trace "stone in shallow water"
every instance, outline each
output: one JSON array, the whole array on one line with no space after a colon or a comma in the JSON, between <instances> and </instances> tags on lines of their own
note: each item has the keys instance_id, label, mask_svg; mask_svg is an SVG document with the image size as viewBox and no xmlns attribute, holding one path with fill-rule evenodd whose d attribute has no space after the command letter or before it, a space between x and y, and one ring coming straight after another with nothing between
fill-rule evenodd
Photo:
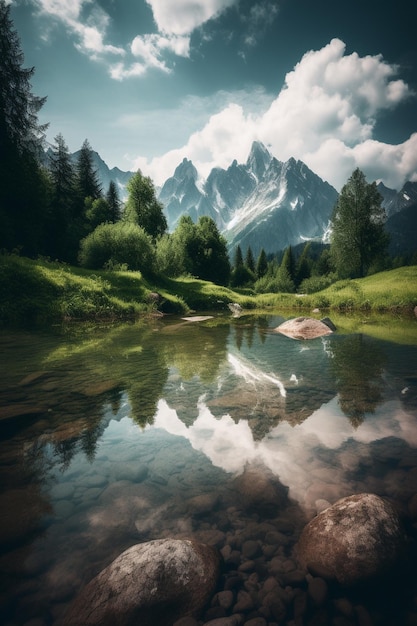
<instances>
[{"instance_id":1,"label":"stone in shallow water","mask_svg":"<svg viewBox=\"0 0 417 626\"><path fill-rule=\"evenodd\" d=\"M118 557L86 586L75 599L62 622L62 626L133 626L139 624L143 626L170 626L175 620L188 615L196 615L204 608L215 588L220 572L220 560L218 551L211 547L188 540L165 539L152 541L132 546Z\"/></svg>"},{"instance_id":2,"label":"stone in shallow water","mask_svg":"<svg viewBox=\"0 0 417 626\"><path fill-rule=\"evenodd\" d=\"M313 575L320 576L327 580L333 580L345 586L352 586L376 580L388 574L392 574L405 555L407 547L407 539L398 515L390 503L375 495L365 493L343 498L311 520L303 530L297 546L297 553L301 565L310 571Z\"/></svg>"},{"instance_id":3,"label":"stone in shallow water","mask_svg":"<svg viewBox=\"0 0 417 626\"><path fill-rule=\"evenodd\" d=\"M332 334L332 331L328 324L314 318L304 317L299 317L285 321L274 330L294 339L311 339Z\"/></svg>"}]
</instances>

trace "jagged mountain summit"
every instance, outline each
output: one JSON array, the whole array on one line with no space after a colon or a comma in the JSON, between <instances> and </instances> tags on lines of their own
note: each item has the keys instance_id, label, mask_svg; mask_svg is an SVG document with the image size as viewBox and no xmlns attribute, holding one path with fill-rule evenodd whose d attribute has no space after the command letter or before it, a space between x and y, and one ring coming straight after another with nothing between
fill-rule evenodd
<instances>
[{"instance_id":1,"label":"jagged mountain summit","mask_svg":"<svg viewBox=\"0 0 417 626\"><path fill-rule=\"evenodd\" d=\"M295 246L307 240L327 241L329 221L338 197L337 191L313 172L302 162L291 158L284 163L276 159L262 143L254 141L246 162L240 165L235 159L227 169L217 167L212 169L207 179L203 179L192 162L186 158L177 166L172 177L168 178L160 189L156 189L158 196L164 207L170 233L174 230L181 215L189 215L195 223L201 215L211 216L227 240L231 255L238 243L244 252L250 244L253 254L258 254L262 247L266 252L275 254L290 245ZM383 199L382 205L387 215L386 229L391 236L390 251L393 256L413 254L416 250L417 232L417 182L406 182L400 191L392 190L380 182L377 187ZM112 179L116 183L121 200L127 199L126 185L134 172L125 172L117 168L110 169L95 151L92 158L105 194ZM79 152L70 155L75 163ZM48 151L44 156L47 164Z\"/></svg>"},{"instance_id":2,"label":"jagged mountain summit","mask_svg":"<svg viewBox=\"0 0 417 626\"><path fill-rule=\"evenodd\" d=\"M200 178L192 162L186 159L176 168L174 175L165 182L158 197L165 206L169 229L174 230L181 215L190 215L195 222L200 215L208 215L214 219L218 227L226 238L231 250L239 244L244 251L249 245L256 255L263 246L266 252L274 253L288 246L312 239L321 240L327 230L331 214L338 196L337 191L315 174L302 162L291 158L285 164L273 157L262 143L254 141L246 163L239 165L235 159L227 169L214 168L205 181Z\"/></svg>"}]
</instances>

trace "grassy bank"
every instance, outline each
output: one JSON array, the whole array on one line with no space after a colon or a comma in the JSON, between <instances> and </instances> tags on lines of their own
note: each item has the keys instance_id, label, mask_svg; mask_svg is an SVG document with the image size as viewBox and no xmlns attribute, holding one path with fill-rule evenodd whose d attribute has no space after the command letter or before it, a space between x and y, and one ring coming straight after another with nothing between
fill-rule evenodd
<instances>
[{"instance_id":1,"label":"grassy bank","mask_svg":"<svg viewBox=\"0 0 417 626\"><path fill-rule=\"evenodd\" d=\"M228 302L236 302L246 309L283 309L292 310L297 314L308 314L314 308L341 312L352 311L363 311L411 313L417 304L417 266L399 268L358 280L340 281L323 291L306 296L291 294L268 294L256 295L248 290L235 291L208 282L190 278L146 280L139 272L90 271L55 263L30 260L24 257L0 255L0 323L5 324L21 324L49 322L70 319L124 319L133 318L158 310L167 313L184 313L194 310L198 311L218 309L226 309ZM157 303L153 296L156 291L160 297Z\"/></svg>"}]
</instances>

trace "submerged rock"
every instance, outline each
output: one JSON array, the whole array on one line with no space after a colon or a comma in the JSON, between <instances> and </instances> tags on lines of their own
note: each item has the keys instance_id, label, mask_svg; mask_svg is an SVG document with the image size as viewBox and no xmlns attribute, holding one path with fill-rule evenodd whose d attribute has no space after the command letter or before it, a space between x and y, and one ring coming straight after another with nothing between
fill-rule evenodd
<instances>
[{"instance_id":1,"label":"submerged rock","mask_svg":"<svg viewBox=\"0 0 417 626\"><path fill-rule=\"evenodd\" d=\"M359 494L341 499L310 521L301 534L297 547L297 555L301 565L315 575L330 581L335 581L344 586L351 586L374 581L394 572L396 567L404 556L407 545L406 535L396 511L387 501L373 494Z\"/></svg>"},{"instance_id":2,"label":"submerged rock","mask_svg":"<svg viewBox=\"0 0 417 626\"><path fill-rule=\"evenodd\" d=\"M333 331L330 325L334 327L331 321L327 317L323 321L308 317L296 317L298 318L291 319L284 322L275 329L278 332L294 339L311 339L331 334Z\"/></svg>"},{"instance_id":3,"label":"submerged rock","mask_svg":"<svg viewBox=\"0 0 417 626\"><path fill-rule=\"evenodd\" d=\"M187 615L195 616L203 609L213 593L220 573L220 557L218 551L212 547L189 540L162 539L132 546L120 555L85 587L75 599L62 622L62 626L139 626L170 626L175 620Z\"/></svg>"}]
</instances>

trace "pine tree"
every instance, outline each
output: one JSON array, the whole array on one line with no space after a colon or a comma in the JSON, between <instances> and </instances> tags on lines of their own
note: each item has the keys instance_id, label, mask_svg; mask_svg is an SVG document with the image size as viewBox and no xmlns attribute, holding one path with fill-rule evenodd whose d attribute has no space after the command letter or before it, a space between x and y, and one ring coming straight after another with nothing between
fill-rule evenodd
<instances>
[{"instance_id":1,"label":"pine tree","mask_svg":"<svg viewBox=\"0 0 417 626\"><path fill-rule=\"evenodd\" d=\"M49 171L52 184L49 227L49 254L61 260L74 260L75 254L78 247L78 241L72 241L71 231L75 199L75 172L69 151L62 134L58 134L55 138L55 144L52 148L49 159Z\"/></svg>"},{"instance_id":2,"label":"pine tree","mask_svg":"<svg viewBox=\"0 0 417 626\"><path fill-rule=\"evenodd\" d=\"M35 68L23 68L24 57L18 36L14 29L10 15L10 4L0 0L0 188L0 246L9 249L19 246L24 254L32 255L45 252L45 224L47 217L48 195L48 186L47 179L38 162L38 156L42 149L46 125L40 125L37 115L46 100L32 94L31 81Z\"/></svg>"},{"instance_id":3,"label":"pine tree","mask_svg":"<svg viewBox=\"0 0 417 626\"><path fill-rule=\"evenodd\" d=\"M83 144L79 153L76 167L77 177L77 189L80 201L84 204L85 198L89 197L95 200L102 196L102 191L97 171L94 166L93 155L92 149L87 139L83 143Z\"/></svg>"},{"instance_id":4,"label":"pine tree","mask_svg":"<svg viewBox=\"0 0 417 626\"><path fill-rule=\"evenodd\" d=\"M264 249L262 248L258 257L256 267L256 274L258 278L258 279L264 277L267 272L268 268L268 264L266 254Z\"/></svg>"},{"instance_id":5,"label":"pine tree","mask_svg":"<svg viewBox=\"0 0 417 626\"><path fill-rule=\"evenodd\" d=\"M297 287L301 284L303 280L309 278L311 274L311 261L310 256L311 243L309 242L304 245L303 250L297 264L296 268L296 272L295 283Z\"/></svg>"},{"instance_id":6,"label":"pine tree","mask_svg":"<svg viewBox=\"0 0 417 626\"><path fill-rule=\"evenodd\" d=\"M255 273L255 263L252 250L250 246L249 246L247 250L245 260L245 264L247 267L251 272Z\"/></svg>"},{"instance_id":7,"label":"pine tree","mask_svg":"<svg viewBox=\"0 0 417 626\"><path fill-rule=\"evenodd\" d=\"M121 217L121 204L118 193L116 185L113 180L110 180L109 187L106 196L106 200L108 204L109 208L109 220L114 223L118 221Z\"/></svg>"},{"instance_id":8,"label":"pine tree","mask_svg":"<svg viewBox=\"0 0 417 626\"><path fill-rule=\"evenodd\" d=\"M331 255L339 277L363 277L374 262L385 254L388 243L388 236L385 231L384 226L386 216L381 204L382 198L377 189L375 182L368 184L362 171L357 168L342 189L332 215Z\"/></svg>"},{"instance_id":9,"label":"pine tree","mask_svg":"<svg viewBox=\"0 0 417 626\"><path fill-rule=\"evenodd\" d=\"M243 266L243 258L242 251L240 246L239 244L236 248L234 257L234 261L233 266L235 271L236 270L241 266Z\"/></svg>"}]
</instances>

